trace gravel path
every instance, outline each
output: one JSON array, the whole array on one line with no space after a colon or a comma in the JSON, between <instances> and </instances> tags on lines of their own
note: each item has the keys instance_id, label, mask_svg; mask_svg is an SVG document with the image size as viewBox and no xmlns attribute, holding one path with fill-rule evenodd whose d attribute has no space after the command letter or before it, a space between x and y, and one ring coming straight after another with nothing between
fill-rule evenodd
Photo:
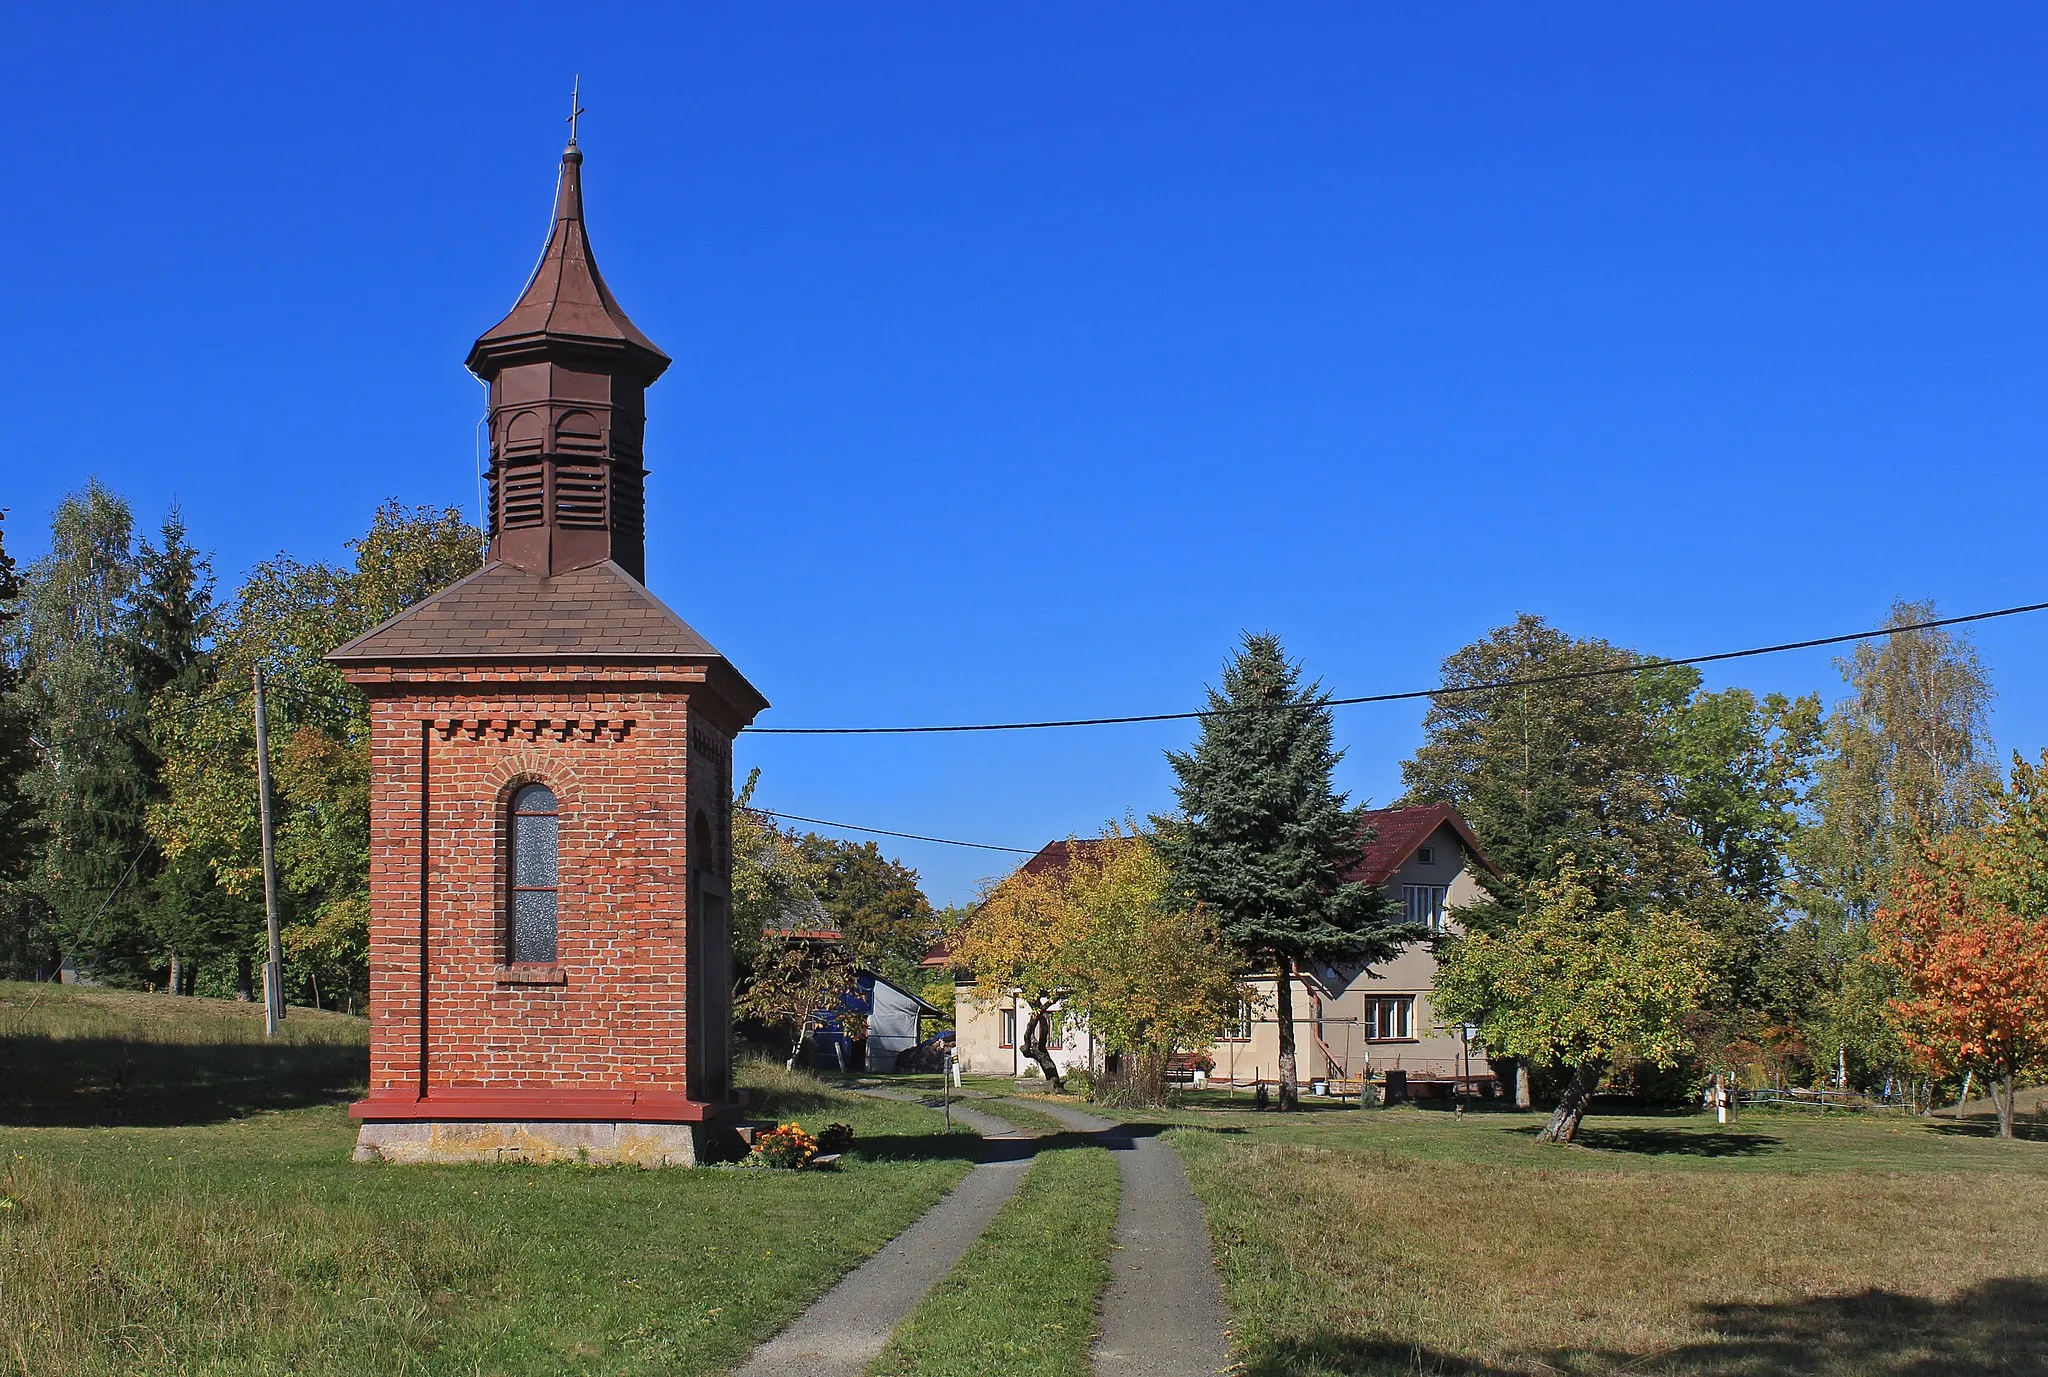
<instances>
[{"instance_id":1,"label":"gravel path","mask_svg":"<svg viewBox=\"0 0 2048 1377\"><path fill-rule=\"evenodd\" d=\"M954 1103L953 1117L984 1136L983 1160L933 1208L814 1303L791 1326L762 1346L736 1372L734 1377L858 1377L882 1351L894 1330L919 1304L931 1286L950 1271L1016 1190L1031 1160L1030 1135L1001 1120ZM863 1093L918 1103L918 1095L872 1090Z\"/></svg>"},{"instance_id":2,"label":"gravel path","mask_svg":"<svg viewBox=\"0 0 2048 1377\"><path fill-rule=\"evenodd\" d=\"M1111 1281L1103 1302L1093 1364L1098 1377L1211 1377L1232 1367L1225 1307L1204 1218L1176 1154L1155 1135L1043 1100L1005 1100L1046 1115L1075 1131L1100 1135L1118 1161L1121 1189ZM936 1282L950 1272L1015 1191L1030 1163L1032 1134L955 1102L951 1113L984 1137L984 1158L957 1187L903 1233L849 1274L737 1370L734 1377L860 1377ZM897 1091L868 1090L861 1093L911 1102L921 1097Z\"/></svg>"},{"instance_id":3,"label":"gravel path","mask_svg":"<svg viewBox=\"0 0 2048 1377\"><path fill-rule=\"evenodd\" d=\"M1101 1333L1093 1354L1097 1377L1205 1377L1231 1369L1227 1314L1204 1217L1176 1153L1155 1134L1139 1133L1089 1114L1040 1101L1016 1100L1077 1130L1103 1133L1119 1164L1122 1187L1111 1282L1102 1304Z\"/></svg>"}]
</instances>

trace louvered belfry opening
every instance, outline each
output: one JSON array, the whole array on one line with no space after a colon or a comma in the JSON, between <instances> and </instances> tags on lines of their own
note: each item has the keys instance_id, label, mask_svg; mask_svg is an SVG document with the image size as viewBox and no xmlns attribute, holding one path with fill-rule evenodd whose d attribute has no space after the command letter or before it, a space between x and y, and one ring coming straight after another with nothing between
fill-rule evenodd
<instances>
[{"instance_id":1,"label":"louvered belfry opening","mask_svg":"<svg viewBox=\"0 0 2048 1377\"><path fill-rule=\"evenodd\" d=\"M644 581L644 392L670 361L623 313L598 272L583 221L580 150L572 143L562 156L554 226L540 265L511 314L478 340L467 363L489 386L491 557L547 576L609 560Z\"/></svg>"}]
</instances>

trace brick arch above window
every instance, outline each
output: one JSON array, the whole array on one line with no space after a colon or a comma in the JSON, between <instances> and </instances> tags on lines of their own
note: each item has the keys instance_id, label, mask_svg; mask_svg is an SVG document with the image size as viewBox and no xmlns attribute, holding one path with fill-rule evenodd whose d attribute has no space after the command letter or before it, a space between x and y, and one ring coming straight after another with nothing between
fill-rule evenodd
<instances>
[{"instance_id":1,"label":"brick arch above window","mask_svg":"<svg viewBox=\"0 0 2048 1377\"><path fill-rule=\"evenodd\" d=\"M569 811L581 801L582 781L574 762L564 754L558 755L525 747L516 750L502 758L484 777L500 811L508 805L517 789L527 783L544 783L555 793L563 812Z\"/></svg>"}]
</instances>

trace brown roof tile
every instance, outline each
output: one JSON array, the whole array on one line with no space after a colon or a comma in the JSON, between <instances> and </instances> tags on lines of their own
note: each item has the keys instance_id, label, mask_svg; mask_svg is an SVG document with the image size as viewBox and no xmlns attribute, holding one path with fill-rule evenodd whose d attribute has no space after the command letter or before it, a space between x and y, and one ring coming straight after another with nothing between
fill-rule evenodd
<instances>
[{"instance_id":1,"label":"brown roof tile","mask_svg":"<svg viewBox=\"0 0 2048 1377\"><path fill-rule=\"evenodd\" d=\"M608 561L548 578L497 561L334 650L327 659L345 666L424 660L474 661L541 658L722 660L723 656L698 633L618 565Z\"/></svg>"}]
</instances>

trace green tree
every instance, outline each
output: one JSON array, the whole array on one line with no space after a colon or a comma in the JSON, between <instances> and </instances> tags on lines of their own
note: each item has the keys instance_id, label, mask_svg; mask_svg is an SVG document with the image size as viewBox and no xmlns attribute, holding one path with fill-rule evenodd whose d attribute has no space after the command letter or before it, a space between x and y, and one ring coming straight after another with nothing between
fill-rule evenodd
<instances>
[{"instance_id":1,"label":"green tree","mask_svg":"<svg viewBox=\"0 0 2048 1377\"><path fill-rule=\"evenodd\" d=\"M16 632L22 613L22 586L15 561L5 548L4 530L0 530L0 973L16 977L35 975L40 944L33 929L38 906L30 882L34 859L42 853L43 835L26 786L27 779L37 758L31 735L32 718L19 692L20 678L15 662ZM8 513L0 508L0 523Z\"/></svg>"},{"instance_id":2,"label":"green tree","mask_svg":"<svg viewBox=\"0 0 2048 1377\"><path fill-rule=\"evenodd\" d=\"M818 894L825 881L824 868L804 846L801 834L779 827L773 818L751 804L762 774L756 766L734 798L730 822L732 842L732 900L735 979L742 988L763 948L764 935L787 930L821 929L827 924Z\"/></svg>"},{"instance_id":3,"label":"green tree","mask_svg":"<svg viewBox=\"0 0 2048 1377\"><path fill-rule=\"evenodd\" d=\"M1887 967L1872 963L1868 926L1902 868L1916 862L1928 845L1982 824L1998 781L1989 751L1988 711L1993 692L1981 662L1967 638L1945 629L1898 630L1836 662L1849 690L1826 721L1824 749L1808 803L1813 823L1792 840L1793 882L1787 887L1799 927L1815 956L1809 1005L1798 1018L1817 1059L1847 1084L1863 1081L1898 1065L1904 1051L1885 1013L1898 988ZM1891 607L1887 625L1904 629L1935 618L1933 603L1900 601Z\"/></svg>"},{"instance_id":4,"label":"green tree","mask_svg":"<svg viewBox=\"0 0 2048 1377\"><path fill-rule=\"evenodd\" d=\"M20 678L18 697L31 722L37 760L24 785L44 826L44 846L29 880L48 915L37 964L54 958L59 948L110 979L133 979L151 958L139 920L143 889L134 882L147 839L141 825L151 779L144 729L127 650L128 614L138 575L131 511L124 500L95 480L61 501L52 518L51 550L29 568L10 650Z\"/></svg>"},{"instance_id":5,"label":"green tree","mask_svg":"<svg viewBox=\"0 0 2048 1377\"><path fill-rule=\"evenodd\" d=\"M1478 875L1487 899L1457 914L1467 931L1511 926L1525 906L1529 885L1556 875L1565 856L1578 858L1585 881L1600 887L1602 904L1689 902L1714 885L1696 826L1679 810L1667 715L1698 685L1697 676L1642 671L1643 656L1597 639L1574 639L1535 615L1524 614L1443 661L1440 692L1424 715L1424 743L1402 767L1406 803L1450 803L1457 807L1484 843L1499 873ZM1485 687L1509 679L1550 680L1505 688Z\"/></svg>"},{"instance_id":6,"label":"green tree","mask_svg":"<svg viewBox=\"0 0 2048 1377\"><path fill-rule=\"evenodd\" d=\"M195 856L248 916L261 895L261 855L254 782L254 746L250 689L254 667L262 665L268 691L288 981L308 996L351 1000L366 990L369 765L367 703L323 657L332 649L473 571L480 564L481 536L456 509L407 509L394 502L379 508L366 535L351 543L352 565L305 564L282 555L253 569L221 622L213 650L216 684L203 692L170 687L161 694L150 718L164 759L165 798L148 812L150 831L173 863ZM238 984L246 991L260 938L253 928L237 942Z\"/></svg>"},{"instance_id":7,"label":"green tree","mask_svg":"<svg viewBox=\"0 0 2048 1377\"><path fill-rule=\"evenodd\" d=\"M1392 956L1423 933L1399 919L1381 891L1352 879L1373 835L1331 780L1341 753L1334 749L1332 723L1319 684L1304 685L1275 636L1246 635L1241 650L1224 671L1221 691L1211 689L1200 738L1189 753L1167 753L1175 773L1179 816L1154 821L1174 900L1185 907L1202 906L1247 961L1275 971L1280 1048L1280 1106L1292 1110L1298 1098L1291 984L1301 963L1348 961L1369 965Z\"/></svg>"},{"instance_id":8,"label":"green tree","mask_svg":"<svg viewBox=\"0 0 2048 1377\"><path fill-rule=\"evenodd\" d=\"M1572 637L1526 613L1443 662L1442 689L1424 718L1425 743L1403 767L1407 803L1451 802L1471 821L1499 872L1478 875L1486 897L1454 915L1465 932L1507 933L1521 921L1533 886L1556 878L1563 857L1576 857L1578 882L1592 887L1603 910L1676 912L1708 934L1712 981L1694 1026L1703 1043L1728 1043L1803 998L1802 975L1784 938L1789 849L1804 825L1804 804L1819 747L1820 711L1817 698L1759 697L1742 688L1705 693L1697 669L1658 664L1601 640ZM1517 1102L1528 1104L1528 1062L1514 1057Z\"/></svg>"},{"instance_id":9,"label":"green tree","mask_svg":"<svg viewBox=\"0 0 2048 1377\"><path fill-rule=\"evenodd\" d=\"M920 886L918 872L882 854L875 842L848 842L807 833L796 842L813 869L816 896L828 925L842 934L853 959L905 989L915 989L921 978L919 965L941 933L935 912Z\"/></svg>"},{"instance_id":10,"label":"green tree","mask_svg":"<svg viewBox=\"0 0 2048 1377\"><path fill-rule=\"evenodd\" d=\"M210 562L191 544L180 513L174 508L164 519L157 542L142 542L138 583L128 614L126 646L130 677L141 720L141 749L151 805L164 801L163 758L148 720L149 709L164 692L175 687L185 700L204 692L212 684L209 648L216 618ZM186 993L195 972L189 967L196 954L217 952L248 920L201 865L167 861L153 848L137 875L145 896L141 923L168 959L167 989L174 994Z\"/></svg>"},{"instance_id":11,"label":"green tree","mask_svg":"<svg viewBox=\"0 0 2048 1377\"><path fill-rule=\"evenodd\" d=\"M1741 687L1702 693L1697 669L1670 667L1638 676L1640 695L1649 711L1655 755L1666 775L1672 813L1688 828L1719 885L1720 897L1687 905L1713 938L1714 993L1709 1014L1721 1031L1710 1040L1724 1041L1794 1020L1809 991L1801 944L1787 941L1787 897L1792 851L1807 827L1805 800L1821 750L1822 722L1819 696L1756 695Z\"/></svg>"},{"instance_id":12,"label":"green tree","mask_svg":"<svg viewBox=\"0 0 2048 1377\"><path fill-rule=\"evenodd\" d=\"M1710 984L1711 937L1681 914L1658 908L1634 911L1601 903L1599 894L1616 890L1618 881L1599 883L1568 856L1558 858L1554 874L1529 883L1520 920L1509 928L1451 938L1441 955L1431 1002L1446 1019L1475 1024L1488 1048L1572 1070L1571 1079L1538 1141L1564 1144L1575 1140L1584 1114L1607 1069L1623 1060L1643 1060L1664 1068L1674 1066L1692 1046L1688 1024Z\"/></svg>"}]
</instances>

